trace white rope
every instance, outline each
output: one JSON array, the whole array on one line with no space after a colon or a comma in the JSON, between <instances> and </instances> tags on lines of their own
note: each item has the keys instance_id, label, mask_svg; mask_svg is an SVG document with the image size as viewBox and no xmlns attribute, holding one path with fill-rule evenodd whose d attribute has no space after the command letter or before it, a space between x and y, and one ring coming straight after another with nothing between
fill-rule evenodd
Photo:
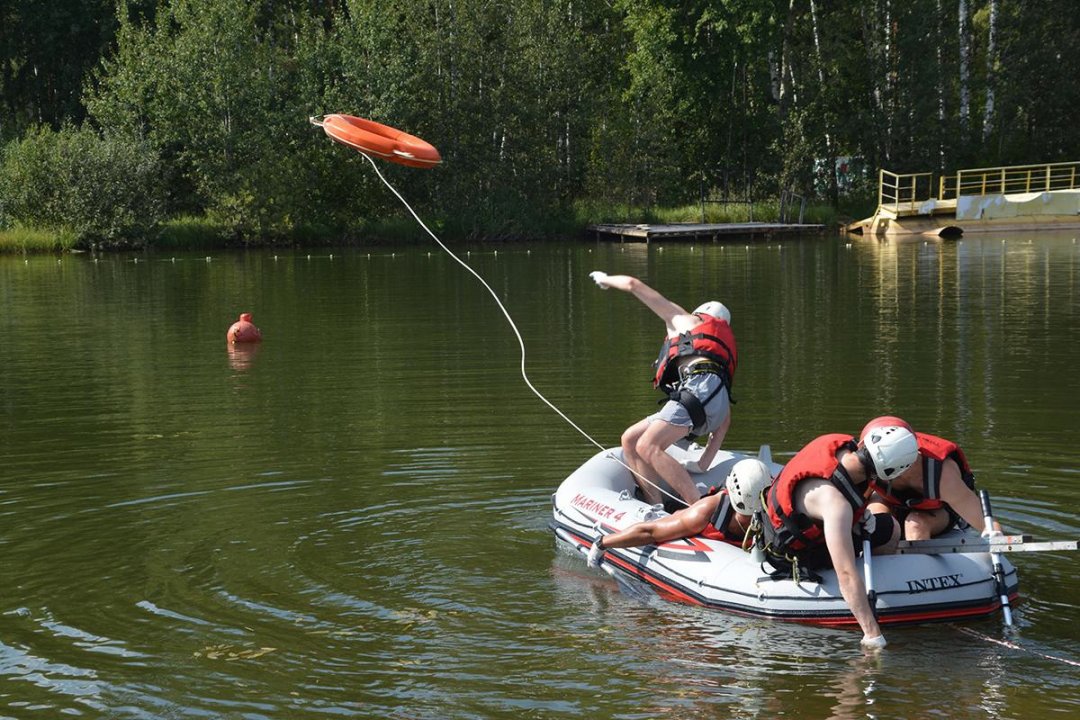
<instances>
[{"instance_id":1,"label":"white rope","mask_svg":"<svg viewBox=\"0 0 1080 720\"><path fill-rule=\"evenodd\" d=\"M1010 641L997 639L984 634L967 627L953 624L952 627L961 632L990 643L996 644L1006 648L1032 654L1039 657L1050 660L1077 667L1080 667L1080 662L1040 652L1020 645Z\"/></svg>"},{"instance_id":2,"label":"white rope","mask_svg":"<svg viewBox=\"0 0 1080 720\"><path fill-rule=\"evenodd\" d=\"M602 450L607 449L594 439L540 392L529 379L526 370L526 346L515 322L495 292L481 276L444 244L422 220L404 198L380 171L374 159L364 152L360 152L371 164L379 178L401 202L418 223L445 252L480 282L493 298L508 322L517 340L520 351L520 374L527 386L537 397L596 447ZM623 466L635 476L655 488L663 494L676 501L688 506L685 500L668 492L630 467L627 463L609 452L609 457Z\"/></svg>"},{"instance_id":3,"label":"white rope","mask_svg":"<svg viewBox=\"0 0 1080 720\"><path fill-rule=\"evenodd\" d=\"M525 383L536 396L595 446L602 450L605 448L574 422L564 413L544 396L533 384L528 377L525 369L526 353L525 344L517 326L508 311L495 292L483 278L467 264L463 261L432 232L403 197L382 174L374 160L365 153L361 153L371 164L378 176L402 203L419 224L444 251L466 270L476 278L491 295L508 322L516 337L520 351L520 373Z\"/></svg>"}]
</instances>

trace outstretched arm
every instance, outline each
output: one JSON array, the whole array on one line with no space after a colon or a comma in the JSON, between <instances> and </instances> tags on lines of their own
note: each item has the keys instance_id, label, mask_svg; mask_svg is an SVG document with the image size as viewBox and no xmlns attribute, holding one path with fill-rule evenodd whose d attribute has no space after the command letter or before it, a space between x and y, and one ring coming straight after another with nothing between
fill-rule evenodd
<instances>
[{"instance_id":1,"label":"outstretched arm","mask_svg":"<svg viewBox=\"0 0 1080 720\"><path fill-rule=\"evenodd\" d=\"M603 537L604 549L615 548L636 547L651 544L657 544L701 533L707 525L710 512L715 511L721 495L717 494L702 499L691 506L674 514L657 520L638 523L622 531Z\"/></svg>"},{"instance_id":2,"label":"outstretched arm","mask_svg":"<svg viewBox=\"0 0 1080 720\"><path fill-rule=\"evenodd\" d=\"M857 567L852 537L852 509L837 489L830 486L819 488L818 492L826 491L828 497L822 497L819 505L823 522L826 543L842 594L864 634L863 642L881 637L882 633L869 602L864 581Z\"/></svg>"},{"instance_id":3,"label":"outstretched arm","mask_svg":"<svg viewBox=\"0 0 1080 720\"><path fill-rule=\"evenodd\" d=\"M631 293L640 301L648 307L663 320L667 326L669 334L678 332L673 323L675 317L681 315L691 315L684 308L669 300L657 291L635 277L624 275L608 275L600 271L595 271L589 274L602 289L612 288Z\"/></svg>"}]
</instances>

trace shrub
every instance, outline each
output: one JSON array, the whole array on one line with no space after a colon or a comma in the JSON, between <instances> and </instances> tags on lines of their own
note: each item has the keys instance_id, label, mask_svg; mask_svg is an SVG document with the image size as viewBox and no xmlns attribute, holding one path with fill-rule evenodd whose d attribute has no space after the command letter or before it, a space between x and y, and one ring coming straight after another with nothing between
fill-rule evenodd
<instances>
[{"instance_id":1,"label":"shrub","mask_svg":"<svg viewBox=\"0 0 1080 720\"><path fill-rule=\"evenodd\" d=\"M58 131L40 127L32 129L20 140L12 142L5 148L0 164L0 210L9 224L71 233L80 245L100 243L108 245L143 244L146 238L160 223L164 204L158 157L146 144L136 139L114 135L103 136L86 126L79 128L65 127Z\"/></svg>"}]
</instances>

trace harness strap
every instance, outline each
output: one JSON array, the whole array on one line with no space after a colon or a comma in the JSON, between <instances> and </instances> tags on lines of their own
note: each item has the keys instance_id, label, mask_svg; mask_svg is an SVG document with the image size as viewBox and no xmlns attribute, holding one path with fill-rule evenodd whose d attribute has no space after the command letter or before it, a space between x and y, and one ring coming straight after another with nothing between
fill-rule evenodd
<instances>
[{"instance_id":1,"label":"harness strap","mask_svg":"<svg viewBox=\"0 0 1080 720\"><path fill-rule=\"evenodd\" d=\"M865 503L863 495L857 488L842 464L838 464L829 480L841 493L856 512L864 507Z\"/></svg>"},{"instance_id":2,"label":"harness strap","mask_svg":"<svg viewBox=\"0 0 1080 720\"><path fill-rule=\"evenodd\" d=\"M790 579L798 586L804 579L819 585L822 581L822 577L809 566L793 554L779 552L775 547L765 546L764 551L766 555L765 562L775 569L770 573L762 564L762 570L768 575L771 580L777 581Z\"/></svg>"},{"instance_id":3,"label":"harness strap","mask_svg":"<svg viewBox=\"0 0 1080 720\"><path fill-rule=\"evenodd\" d=\"M714 528L725 535L727 534L727 529L733 510L729 494L724 496L709 521Z\"/></svg>"},{"instance_id":4,"label":"harness strap","mask_svg":"<svg viewBox=\"0 0 1080 720\"><path fill-rule=\"evenodd\" d=\"M699 361L680 369L679 373L682 380L694 375L705 374L719 374L722 369L722 365L718 362L711 360Z\"/></svg>"},{"instance_id":5,"label":"harness strap","mask_svg":"<svg viewBox=\"0 0 1080 720\"><path fill-rule=\"evenodd\" d=\"M924 466L924 498L929 499L936 500L940 498L940 482L944 464L933 457L926 456Z\"/></svg>"}]
</instances>

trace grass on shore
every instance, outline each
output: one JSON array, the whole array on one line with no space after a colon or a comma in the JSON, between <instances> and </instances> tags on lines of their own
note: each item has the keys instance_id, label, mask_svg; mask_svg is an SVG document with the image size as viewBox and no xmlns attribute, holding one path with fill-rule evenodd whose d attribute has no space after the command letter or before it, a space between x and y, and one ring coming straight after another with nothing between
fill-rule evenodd
<instances>
[{"instance_id":1,"label":"grass on shore","mask_svg":"<svg viewBox=\"0 0 1080 720\"><path fill-rule=\"evenodd\" d=\"M705 204L703 217L701 204L690 204L672 207L640 207L583 201L575 205L575 214L580 226L596 223L648 223L652 224L703 223L711 224L759 222L780 222L780 211L779 200L757 201L752 204ZM820 224L830 228L839 222L837 211L826 204L806 204L801 222L808 224ZM798 207L790 211L786 222L793 223L799 222Z\"/></svg>"},{"instance_id":2,"label":"grass on shore","mask_svg":"<svg viewBox=\"0 0 1080 720\"><path fill-rule=\"evenodd\" d=\"M76 238L73 233L62 231L56 231L17 227L6 229L0 229L0 254L53 253L61 253L69 251L75 246Z\"/></svg>"},{"instance_id":3,"label":"grass on shore","mask_svg":"<svg viewBox=\"0 0 1080 720\"><path fill-rule=\"evenodd\" d=\"M218 248L226 244L227 232L223 226L207 218L185 215L166 221L161 227L157 236L148 245L156 249L179 250L205 250Z\"/></svg>"},{"instance_id":4,"label":"grass on shore","mask_svg":"<svg viewBox=\"0 0 1080 720\"><path fill-rule=\"evenodd\" d=\"M505 217L477 217L425 218L425 222L437 236L450 242L477 240L483 241L563 239L581 236L586 225L602 223L631 223L635 224L780 222L779 201L756 201L751 208L747 204L730 205L706 204L704 220L700 203L673 207L642 207L595 201L578 201L562 212L538 213L534 208L504 209ZM353 231L345 232L322 226L297 226L288 235L254 241L238 240L229 228L209 218L196 216L181 216L165 222L154 236L146 239L144 247L151 250L199 251L237 246L263 246L288 245L302 247L345 245L408 245L424 241L426 236L412 217L403 213L368 221ZM0 231L0 254L69 252L77 246L78 238L68 231L51 231L17 227ZM819 224L830 230L847 219L841 211L824 203L805 206L802 221L808 224ZM798 222L798 209L795 209L788 222Z\"/></svg>"}]
</instances>

